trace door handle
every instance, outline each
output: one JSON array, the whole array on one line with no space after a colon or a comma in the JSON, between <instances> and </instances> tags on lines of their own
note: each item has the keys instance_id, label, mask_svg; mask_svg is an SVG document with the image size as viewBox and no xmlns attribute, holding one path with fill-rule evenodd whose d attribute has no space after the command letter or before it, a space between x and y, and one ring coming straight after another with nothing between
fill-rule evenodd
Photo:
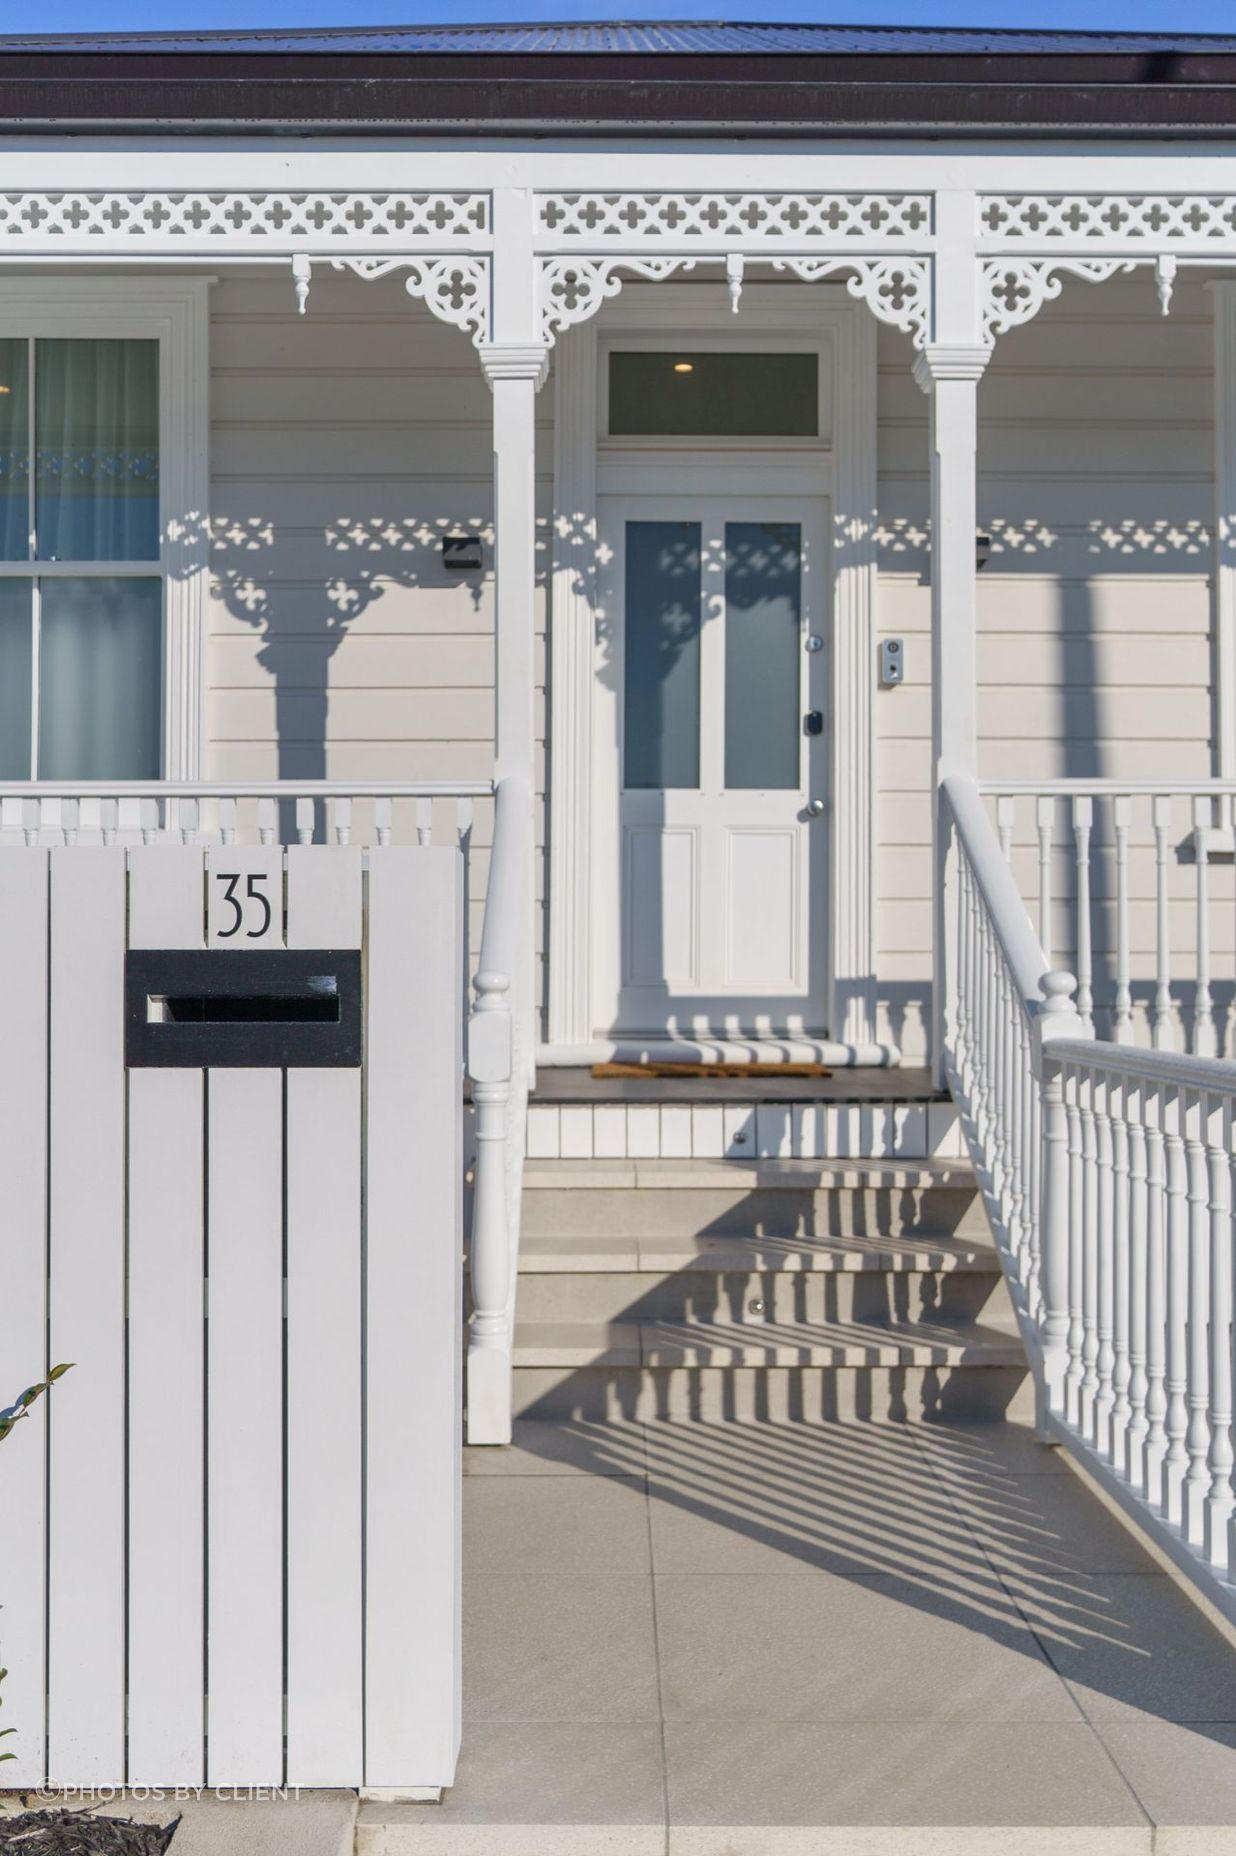
<instances>
[{"instance_id":1,"label":"door handle","mask_svg":"<svg viewBox=\"0 0 1236 1856\"><path fill-rule=\"evenodd\" d=\"M815 818L822 816L826 808L825 800L815 796L807 802L806 811L810 817Z\"/></svg>"}]
</instances>

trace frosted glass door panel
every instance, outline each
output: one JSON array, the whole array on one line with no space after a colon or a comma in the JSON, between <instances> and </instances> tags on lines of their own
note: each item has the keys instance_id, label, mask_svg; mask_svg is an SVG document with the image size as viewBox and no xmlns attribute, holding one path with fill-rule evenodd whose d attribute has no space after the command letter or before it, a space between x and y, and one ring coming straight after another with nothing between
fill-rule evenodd
<instances>
[{"instance_id":1,"label":"frosted glass door panel","mask_svg":"<svg viewBox=\"0 0 1236 1856\"><path fill-rule=\"evenodd\" d=\"M726 524L725 613L725 788L740 790L788 790L800 784L801 552L801 534L798 525L738 522Z\"/></svg>"},{"instance_id":2,"label":"frosted glass door panel","mask_svg":"<svg viewBox=\"0 0 1236 1856\"><path fill-rule=\"evenodd\" d=\"M700 782L700 683L701 531L698 522L633 522L625 525L624 786L628 789L697 788Z\"/></svg>"},{"instance_id":3,"label":"frosted glass door panel","mask_svg":"<svg viewBox=\"0 0 1236 1856\"><path fill-rule=\"evenodd\" d=\"M0 579L0 779L26 780L32 777L31 750L32 710L32 593L30 581Z\"/></svg>"},{"instance_id":4,"label":"frosted glass door panel","mask_svg":"<svg viewBox=\"0 0 1236 1856\"><path fill-rule=\"evenodd\" d=\"M36 524L39 559L64 561L153 560L159 557L158 343L150 339L44 339L35 342Z\"/></svg>"},{"instance_id":5,"label":"frosted glass door panel","mask_svg":"<svg viewBox=\"0 0 1236 1856\"><path fill-rule=\"evenodd\" d=\"M160 777L162 585L159 579L64 578L41 581L39 748L39 777L47 779L150 779Z\"/></svg>"},{"instance_id":6,"label":"frosted glass door panel","mask_svg":"<svg viewBox=\"0 0 1236 1856\"><path fill-rule=\"evenodd\" d=\"M28 559L30 523L29 496L29 439L28 342L22 338L0 338L0 559L11 561Z\"/></svg>"}]
</instances>

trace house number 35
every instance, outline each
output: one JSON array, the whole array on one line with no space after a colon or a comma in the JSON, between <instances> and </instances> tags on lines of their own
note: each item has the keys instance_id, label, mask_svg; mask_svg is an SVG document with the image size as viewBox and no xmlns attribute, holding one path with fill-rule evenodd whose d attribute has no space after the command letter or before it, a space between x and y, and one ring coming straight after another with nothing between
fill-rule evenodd
<instances>
[{"instance_id":1,"label":"house number 35","mask_svg":"<svg viewBox=\"0 0 1236 1856\"><path fill-rule=\"evenodd\" d=\"M245 889L243 898L236 893L242 879L241 873L218 873L215 881L224 886L220 905L230 905L233 915L231 925L216 929L216 937L221 940L231 938L238 934L246 920L257 921L258 925L245 928L245 938L257 939L265 937L271 927L273 917L271 903L262 886L270 880L264 873L250 873L245 880Z\"/></svg>"}]
</instances>

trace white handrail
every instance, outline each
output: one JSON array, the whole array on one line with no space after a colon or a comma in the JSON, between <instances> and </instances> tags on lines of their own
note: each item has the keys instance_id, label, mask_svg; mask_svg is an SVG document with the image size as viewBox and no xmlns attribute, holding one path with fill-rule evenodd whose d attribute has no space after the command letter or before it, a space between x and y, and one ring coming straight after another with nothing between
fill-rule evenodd
<instances>
[{"instance_id":1,"label":"white handrail","mask_svg":"<svg viewBox=\"0 0 1236 1856\"><path fill-rule=\"evenodd\" d=\"M1233 1536L1233 1206L1236 1201L1236 1064L1098 1040L1072 1004L1073 976L1050 969L975 784L952 778L942 786L941 811L947 835L946 1075L956 1098L1034 1374L1040 1434L1062 1446L1201 1591L1236 1622L1236 1540ZM1084 805L1073 819L1087 833L1092 822ZM1007 844L1010 820L999 819Z\"/></svg>"},{"instance_id":2,"label":"white handrail","mask_svg":"<svg viewBox=\"0 0 1236 1856\"><path fill-rule=\"evenodd\" d=\"M981 881L984 903L994 932L999 941L1020 1000L1029 1018L1036 1016L1042 1004L1040 984L1048 965L1010 870L1001 856L999 842L975 784L957 777L945 778L942 787L955 830L969 863Z\"/></svg>"},{"instance_id":3,"label":"white handrail","mask_svg":"<svg viewBox=\"0 0 1236 1856\"><path fill-rule=\"evenodd\" d=\"M476 1150L470 1271L473 1311L468 1329L467 1432L469 1444L509 1443L512 1423L511 1368L528 1077L520 986L528 920L528 851L531 799L527 782L510 776L496 787L494 833L479 966L474 982L475 1004L469 1027L468 1063L475 1119Z\"/></svg>"}]
</instances>

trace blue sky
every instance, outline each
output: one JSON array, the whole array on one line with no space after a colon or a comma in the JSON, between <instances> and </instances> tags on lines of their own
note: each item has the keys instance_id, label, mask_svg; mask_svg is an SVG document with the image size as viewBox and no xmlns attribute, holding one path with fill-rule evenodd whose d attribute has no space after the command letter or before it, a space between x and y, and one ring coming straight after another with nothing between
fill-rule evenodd
<instances>
[{"instance_id":1,"label":"blue sky","mask_svg":"<svg viewBox=\"0 0 1236 1856\"><path fill-rule=\"evenodd\" d=\"M732 4L657 4L657 0L616 0L612 7L561 0L397 0L37 0L0 0L0 30L7 33L338 24L366 25L450 21L525 20L543 13L555 20L606 18L720 18L836 21L846 23L1096 28L1114 30L1232 32L1236 27L1232 0L1081 0L934 0L840 0L832 7L811 4L809 0L732 0Z\"/></svg>"}]
</instances>

